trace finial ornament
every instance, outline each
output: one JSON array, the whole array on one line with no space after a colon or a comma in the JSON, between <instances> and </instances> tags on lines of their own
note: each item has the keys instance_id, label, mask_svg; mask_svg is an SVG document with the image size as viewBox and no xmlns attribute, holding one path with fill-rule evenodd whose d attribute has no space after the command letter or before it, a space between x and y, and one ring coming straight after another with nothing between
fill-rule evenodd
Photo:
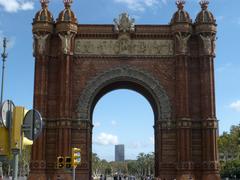
<instances>
[{"instance_id":1,"label":"finial ornament","mask_svg":"<svg viewBox=\"0 0 240 180\"><path fill-rule=\"evenodd\" d=\"M186 0L176 0L176 4L178 8L178 9L182 10L183 9L186 2L184 1Z\"/></svg>"},{"instance_id":2,"label":"finial ornament","mask_svg":"<svg viewBox=\"0 0 240 180\"><path fill-rule=\"evenodd\" d=\"M201 0L200 3L202 9L205 10L208 8L209 1L207 0Z\"/></svg>"},{"instance_id":3,"label":"finial ornament","mask_svg":"<svg viewBox=\"0 0 240 180\"><path fill-rule=\"evenodd\" d=\"M47 7L49 2L49 0L40 0L41 5L43 9Z\"/></svg>"},{"instance_id":4,"label":"finial ornament","mask_svg":"<svg viewBox=\"0 0 240 180\"><path fill-rule=\"evenodd\" d=\"M65 7L70 7L73 2L73 0L63 0Z\"/></svg>"}]
</instances>

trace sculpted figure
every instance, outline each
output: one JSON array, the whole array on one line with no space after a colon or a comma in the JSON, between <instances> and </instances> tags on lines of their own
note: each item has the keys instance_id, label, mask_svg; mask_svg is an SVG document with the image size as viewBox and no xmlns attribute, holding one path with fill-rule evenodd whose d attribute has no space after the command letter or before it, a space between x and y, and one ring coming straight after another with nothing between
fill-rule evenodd
<instances>
[{"instance_id":1,"label":"sculpted figure","mask_svg":"<svg viewBox=\"0 0 240 180\"><path fill-rule=\"evenodd\" d=\"M204 52L207 54L211 54L212 53L212 47L213 47L213 49L214 47L213 51L215 51L215 45L214 46L215 42L214 42L213 46L212 45L212 42L215 41L215 39L216 38L212 38L212 37L207 35L205 36L200 34L201 40L202 38L204 48Z\"/></svg>"},{"instance_id":2,"label":"sculpted figure","mask_svg":"<svg viewBox=\"0 0 240 180\"><path fill-rule=\"evenodd\" d=\"M62 42L62 49L64 53L65 54L69 53L71 49L71 41L73 34L70 34L72 33L68 31L66 35L61 35L59 32L59 36Z\"/></svg>"},{"instance_id":3,"label":"sculpted figure","mask_svg":"<svg viewBox=\"0 0 240 180\"><path fill-rule=\"evenodd\" d=\"M37 41L37 47L35 44L35 40L33 46L34 53L35 55L36 47L37 49L39 53L39 54L43 54L45 50L46 42L47 37L48 39L49 34L44 35L40 35L34 34L34 37Z\"/></svg>"},{"instance_id":4,"label":"sculpted figure","mask_svg":"<svg viewBox=\"0 0 240 180\"><path fill-rule=\"evenodd\" d=\"M191 35L190 34L186 36L182 35L182 33L178 33L176 36L176 37L178 40L179 46L178 50L180 53L184 53L184 55L187 51L188 45L188 41Z\"/></svg>"}]
</instances>

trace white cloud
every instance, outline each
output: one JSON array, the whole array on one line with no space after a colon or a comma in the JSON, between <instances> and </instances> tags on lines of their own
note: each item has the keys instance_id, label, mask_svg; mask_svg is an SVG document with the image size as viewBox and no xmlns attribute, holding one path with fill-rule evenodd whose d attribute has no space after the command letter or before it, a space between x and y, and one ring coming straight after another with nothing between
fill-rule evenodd
<instances>
[{"instance_id":1,"label":"white cloud","mask_svg":"<svg viewBox=\"0 0 240 180\"><path fill-rule=\"evenodd\" d=\"M240 112L240 100L237 101L230 104L230 107L235 110Z\"/></svg>"},{"instance_id":2,"label":"white cloud","mask_svg":"<svg viewBox=\"0 0 240 180\"><path fill-rule=\"evenodd\" d=\"M21 7L22 10L30 10L34 9L34 5L33 2L26 2L22 4Z\"/></svg>"},{"instance_id":3,"label":"white cloud","mask_svg":"<svg viewBox=\"0 0 240 180\"><path fill-rule=\"evenodd\" d=\"M232 64L231 63L228 63L224 64L216 68L216 72L222 73L224 71L229 70L232 66Z\"/></svg>"},{"instance_id":4,"label":"white cloud","mask_svg":"<svg viewBox=\"0 0 240 180\"><path fill-rule=\"evenodd\" d=\"M240 16L237 21L237 24L240 25Z\"/></svg>"},{"instance_id":5,"label":"white cloud","mask_svg":"<svg viewBox=\"0 0 240 180\"><path fill-rule=\"evenodd\" d=\"M99 122L95 122L94 125L94 127L100 127L101 125L101 123Z\"/></svg>"},{"instance_id":6,"label":"white cloud","mask_svg":"<svg viewBox=\"0 0 240 180\"><path fill-rule=\"evenodd\" d=\"M149 139L151 144L155 145L153 144L155 144L154 139L154 137L150 137Z\"/></svg>"},{"instance_id":7,"label":"white cloud","mask_svg":"<svg viewBox=\"0 0 240 180\"><path fill-rule=\"evenodd\" d=\"M118 125L117 124L117 122L113 120L112 122L111 120L111 125L114 126Z\"/></svg>"},{"instance_id":8,"label":"white cloud","mask_svg":"<svg viewBox=\"0 0 240 180\"><path fill-rule=\"evenodd\" d=\"M0 6L3 7L4 10L8 12L16 12L20 10L30 10L34 9L34 2L31 0L26 0L28 1L24 0L0 0Z\"/></svg>"},{"instance_id":9,"label":"white cloud","mask_svg":"<svg viewBox=\"0 0 240 180\"><path fill-rule=\"evenodd\" d=\"M120 3L126 4L129 9L135 11L141 11L141 12L145 10L147 6L148 7L152 7L158 4L159 3L158 0L114 0L115 2ZM166 2L166 0L161 0L161 2L165 4Z\"/></svg>"},{"instance_id":10,"label":"white cloud","mask_svg":"<svg viewBox=\"0 0 240 180\"><path fill-rule=\"evenodd\" d=\"M93 142L100 145L114 145L118 144L118 137L115 135L109 134L102 132L104 133L100 133L100 135L96 138L97 139Z\"/></svg>"},{"instance_id":11,"label":"white cloud","mask_svg":"<svg viewBox=\"0 0 240 180\"><path fill-rule=\"evenodd\" d=\"M142 147L141 142L134 142L128 146L133 149L137 149Z\"/></svg>"},{"instance_id":12,"label":"white cloud","mask_svg":"<svg viewBox=\"0 0 240 180\"><path fill-rule=\"evenodd\" d=\"M154 145L154 138L153 137L149 137L149 140L145 141L135 141L131 142L128 146L130 147L128 148L135 149L140 149L150 147Z\"/></svg>"}]
</instances>

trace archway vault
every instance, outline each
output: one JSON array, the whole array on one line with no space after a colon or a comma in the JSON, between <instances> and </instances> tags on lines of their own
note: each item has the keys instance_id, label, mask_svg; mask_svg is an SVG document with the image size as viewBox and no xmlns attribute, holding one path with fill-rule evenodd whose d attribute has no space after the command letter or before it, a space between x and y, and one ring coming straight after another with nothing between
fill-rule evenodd
<instances>
[{"instance_id":1,"label":"archway vault","mask_svg":"<svg viewBox=\"0 0 240 180\"><path fill-rule=\"evenodd\" d=\"M96 76L91 80L90 80L88 84L80 96L77 107L77 117L81 120L92 120L92 113L95 106L98 101L102 96L111 91L117 89L124 89L122 88L134 90L138 92L147 98L153 109L155 122L158 121L169 121L171 118L171 104L168 96L162 85L153 76L148 73L138 69L128 66L121 66L105 71L100 74Z\"/></svg>"}]
</instances>

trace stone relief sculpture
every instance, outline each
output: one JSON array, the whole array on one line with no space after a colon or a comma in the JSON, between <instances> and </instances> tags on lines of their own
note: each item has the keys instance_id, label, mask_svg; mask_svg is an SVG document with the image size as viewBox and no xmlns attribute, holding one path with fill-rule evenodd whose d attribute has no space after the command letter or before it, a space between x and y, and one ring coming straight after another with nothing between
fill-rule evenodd
<instances>
[{"instance_id":1,"label":"stone relief sculpture","mask_svg":"<svg viewBox=\"0 0 240 180\"><path fill-rule=\"evenodd\" d=\"M62 49L64 54L66 54L70 52L71 50L71 40L73 36L69 30L67 33L68 34L62 35L59 33L59 36L62 42Z\"/></svg>"},{"instance_id":2,"label":"stone relief sculpture","mask_svg":"<svg viewBox=\"0 0 240 180\"><path fill-rule=\"evenodd\" d=\"M135 56L141 54L141 55L150 56L171 56L174 54L173 49L173 41L171 40L132 40L128 38L126 37L128 36L122 36L122 37L116 40L104 40L98 39L92 40L76 39L75 42L75 49L74 53L78 55L107 55L105 56L111 55L109 56L122 55Z\"/></svg>"},{"instance_id":3,"label":"stone relief sculpture","mask_svg":"<svg viewBox=\"0 0 240 180\"><path fill-rule=\"evenodd\" d=\"M133 18L129 18L131 17L126 13L123 13L119 15L119 19L114 19L115 27L115 31L124 32L133 32L135 29L135 23L134 25L135 20Z\"/></svg>"},{"instance_id":4,"label":"stone relief sculpture","mask_svg":"<svg viewBox=\"0 0 240 180\"><path fill-rule=\"evenodd\" d=\"M178 41L178 51L179 53L183 53L183 54L187 53L188 47L188 41L191 35L192 34L184 35L182 33L178 33L176 36L176 37Z\"/></svg>"},{"instance_id":5,"label":"stone relief sculpture","mask_svg":"<svg viewBox=\"0 0 240 180\"><path fill-rule=\"evenodd\" d=\"M202 39L203 43L204 52L209 55L211 54L215 54L216 44L215 46L216 41L216 37L213 35L204 35L200 34L200 38Z\"/></svg>"},{"instance_id":6,"label":"stone relief sculpture","mask_svg":"<svg viewBox=\"0 0 240 180\"><path fill-rule=\"evenodd\" d=\"M37 44L34 40L33 46L34 54L35 56L37 49L38 51L38 53L42 55L44 53L46 46L46 39L48 38L49 34L44 35L40 35L34 34L34 38L37 40Z\"/></svg>"}]
</instances>

